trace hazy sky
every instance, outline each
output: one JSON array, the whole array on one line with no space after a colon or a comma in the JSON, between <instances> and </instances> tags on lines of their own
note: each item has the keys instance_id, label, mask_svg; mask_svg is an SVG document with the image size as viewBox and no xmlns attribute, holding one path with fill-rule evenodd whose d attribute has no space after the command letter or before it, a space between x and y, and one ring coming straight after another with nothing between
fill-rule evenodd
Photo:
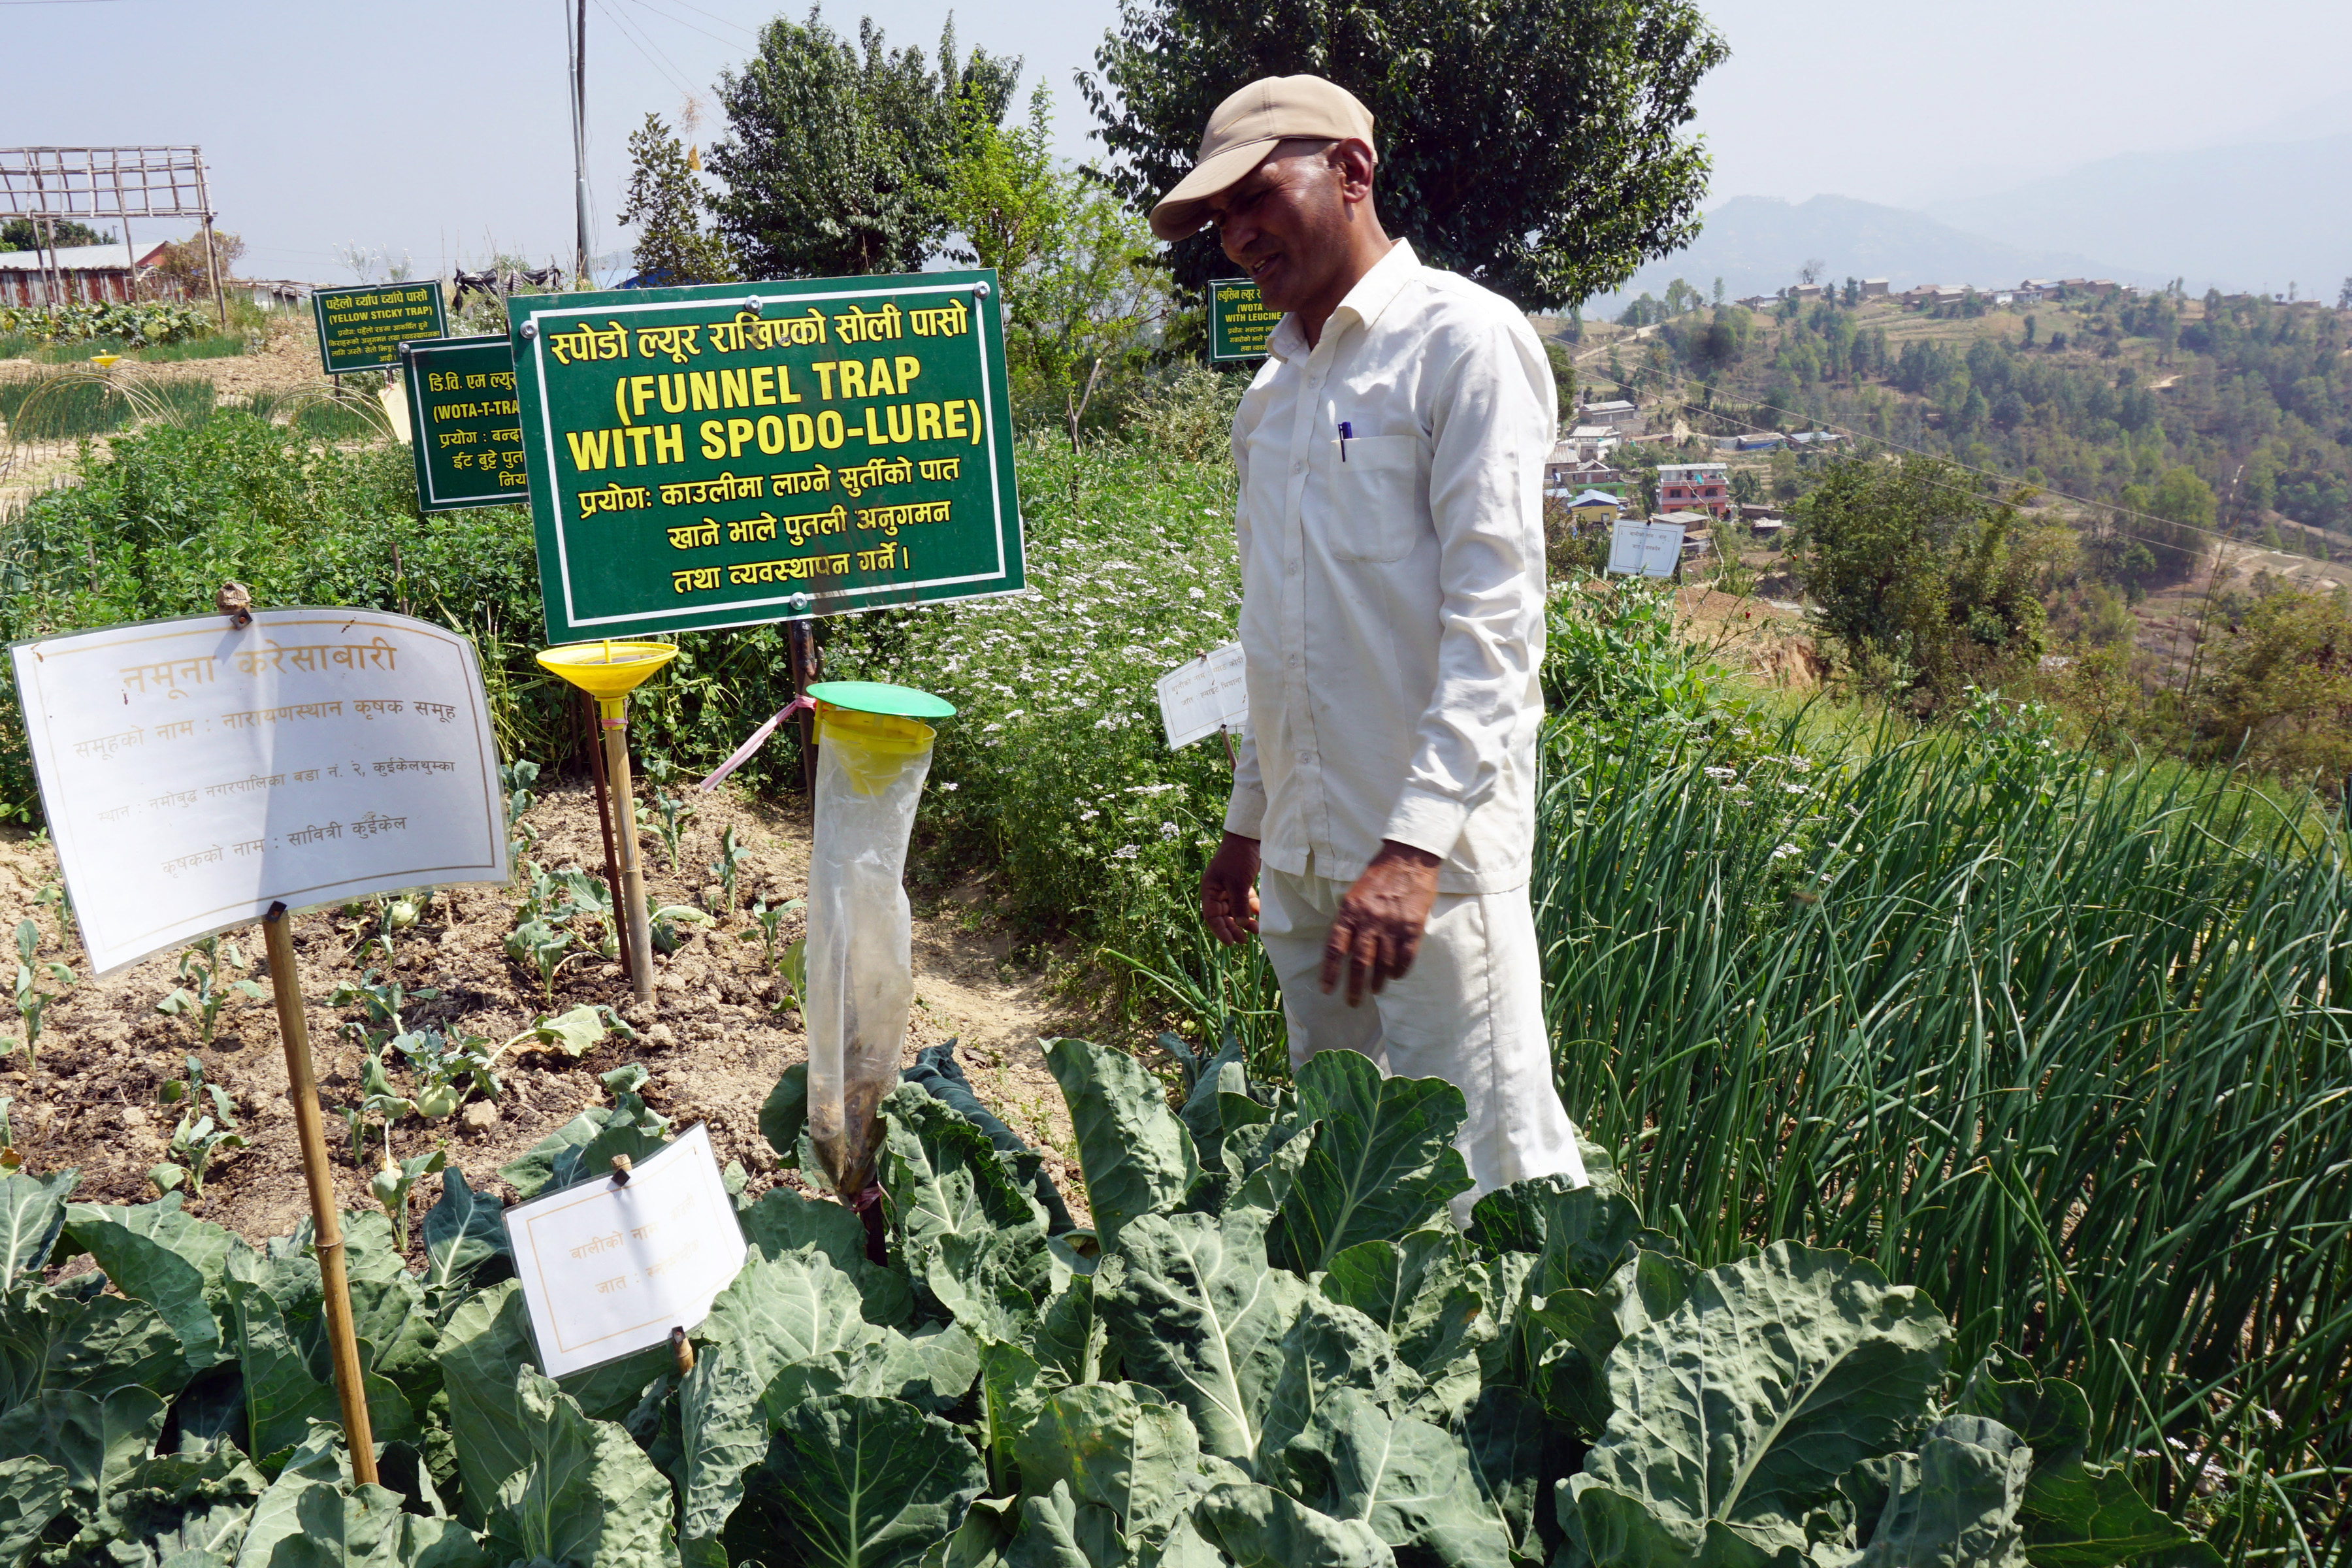
<instances>
[{"instance_id":1,"label":"hazy sky","mask_svg":"<svg viewBox=\"0 0 2352 1568\"><path fill-rule=\"evenodd\" d=\"M498 248L568 258L572 245L563 0L418 0L369 6L297 0L0 0L0 53L12 66L0 105L0 145L201 143L211 170L220 222L247 238L247 273L348 281L335 254L345 244L411 252L421 272ZM2352 37L2352 8L2336 0L2261 0L2220 11L2184 0L2091 5L2057 0L1979 0L1966 6L1719 0L1708 9L1735 54L1701 89L1699 122L1717 160L1710 202L1748 193L1801 198L1822 191L1904 205L1988 191L2119 152L2252 139L2273 128L2335 131L2352 116L2339 72ZM614 220L626 173L625 137L648 110L674 121L690 92L714 114L694 136L706 143L717 131L711 83L750 52L752 28L776 7L734 0L587 0L592 184L598 249L626 248ZM1042 76L1056 91L1064 151L1083 157L1088 120L1071 81L1117 14L1115 0L1024 0L961 9L961 42L1025 57L1024 89ZM951 6L939 0L879 0L863 8L834 2L825 16L840 30L870 13L893 42L935 46Z\"/></svg>"}]
</instances>

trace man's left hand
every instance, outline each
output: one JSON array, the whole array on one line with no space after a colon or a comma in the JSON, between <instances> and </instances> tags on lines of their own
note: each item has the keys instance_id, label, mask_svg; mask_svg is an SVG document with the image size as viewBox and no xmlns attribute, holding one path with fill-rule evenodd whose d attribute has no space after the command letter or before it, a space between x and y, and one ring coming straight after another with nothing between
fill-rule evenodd
<instances>
[{"instance_id":1,"label":"man's left hand","mask_svg":"<svg viewBox=\"0 0 2352 1568\"><path fill-rule=\"evenodd\" d=\"M1378 994L1389 979L1404 976L1414 961L1436 893L1440 857L1421 848L1386 839L1378 853L1343 897L1330 926L1320 973L1319 988L1328 994L1338 986L1344 968L1347 977L1346 1003L1351 1006L1360 1005L1369 979L1370 992Z\"/></svg>"}]
</instances>

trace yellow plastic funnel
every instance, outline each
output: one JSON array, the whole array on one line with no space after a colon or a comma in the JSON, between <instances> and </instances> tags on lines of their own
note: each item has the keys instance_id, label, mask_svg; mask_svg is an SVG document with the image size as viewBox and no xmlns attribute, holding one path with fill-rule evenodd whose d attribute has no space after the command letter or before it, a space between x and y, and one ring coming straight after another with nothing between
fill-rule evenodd
<instances>
[{"instance_id":1,"label":"yellow plastic funnel","mask_svg":"<svg viewBox=\"0 0 2352 1568\"><path fill-rule=\"evenodd\" d=\"M634 689L676 657L677 646L663 642L607 640L547 648L534 656L543 668L595 698L609 714Z\"/></svg>"},{"instance_id":2,"label":"yellow plastic funnel","mask_svg":"<svg viewBox=\"0 0 2352 1568\"><path fill-rule=\"evenodd\" d=\"M121 359L120 355L108 353L90 356L89 362L103 370L110 368Z\"/></svg>"},{"instance_id":3,"label":"yellow plastic funnel","mask_svg":"<svg viewBox=\"0 0 2352 1568\"><path fill-rule=\"evenodd\" d=\"M936 732L929 726L908 718L860 711L817 700L817 740L819 746L832 748L844 765L853 787L861 795L874 795L897 777L908 760L929 752Z\"/></svg>"}]
</instances>

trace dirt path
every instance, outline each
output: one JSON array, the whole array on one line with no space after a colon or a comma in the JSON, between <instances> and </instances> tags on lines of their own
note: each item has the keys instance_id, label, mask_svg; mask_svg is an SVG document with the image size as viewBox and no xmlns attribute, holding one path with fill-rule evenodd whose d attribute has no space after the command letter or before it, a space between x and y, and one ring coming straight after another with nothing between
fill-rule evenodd
<instances>
[{"instance_id":1,"label":"dirt path","mask_svg":"<svg viewBox=\"0 0 2352 1568\"><path fill-rule=\"evenodd\" d=\"M391 946L358 951L376 922L373 906L299 915L294 935L341 1196L346 1208L374 1206L366 1188L383 1138L372 1134L365 1167L352 1163L335 1108L358 1102L364 1052L352 1029L362 1010L331 1005L331 994L368 969L439 995L410 1003L404 1022L507 1040L544 1015L587 1002L611 1004L639 1027L639 1038L610 1037L579 1059L518 1047L499 1063L506 1092L434 1123L409 1117L392 1129L392 1152L404 1159L440 1146L476 1186L505 1188L496 1171L580 1110L605 1100L596 1076L631 1060L647 1067L646 1102L680 1124L707 1121L719 1161L742 1160L757 1189L783 1178L757 1126L758 1109L784 1068L806 1057L800 1016L765 965L757 926L743 910L754 896L774 903L805 895L809 836L804 808L721 795L703 797L681 840L681 872L649 827L641 837L656 900L718 910L725 901L709 868L727 825L751 847L733 917L706 929L681 926L682 945L658 966L654 1006L636 1009L616 963L592 957L563 965L551 1003L503 952L520 889L444 889ZM17 1148L29 1170L80 1169L79 1200L128 1203L155 1195L146 1173L164 1158L180 1108L164 1109L157 1095L193 1053L236 1100L238 1129L252 1143L220 1159L192 1210L257 1240L288 1232L307 1214L281 1050L269 1002L232 998L210 1046L200 1046L193 1018L160 1016L155 1005L174 988L177 954L163 954L97 982L85 978L50 1008L29 1073L16 1029L0 1079ZM1069 1121L1043 1059L1038 1038L1077 1030L1044 975L1013 968L985 883L970 883L917 917L914 948L917 996L905 1054L953 1037L979 1097L1040 1150L1066 1194L1076 1188ZM35 901L58 871L47 840L18 832L0 840L0 921L35 921L43 960L83 964L79 943L61 943L54 908ZM601 872L603 854L592 797L577 784L548 789L524 820L539 836L527 858ZM266 984L256 934L242 934L246 976ZM435 1178L412 1199L419 1216L439 1188ZM800 934L798 912L784 916L782 937Z\"/></svg>"}]
</instances>

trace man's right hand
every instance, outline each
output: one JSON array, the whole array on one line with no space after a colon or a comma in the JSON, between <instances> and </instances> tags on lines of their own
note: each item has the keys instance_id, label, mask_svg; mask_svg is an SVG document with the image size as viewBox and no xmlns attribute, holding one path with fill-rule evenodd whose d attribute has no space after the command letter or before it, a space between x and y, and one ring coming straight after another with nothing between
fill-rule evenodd
<instances>
[{"instance_id":1,"label":"man's right hand","mask_svg":"<svg viewBox=\"0 0 2352 1568\"><path fill-rule=\"evenodd\" d=\"M1223 943L1233 946L1256 931L1259 905L1255 887L1259 868L1259 841L1227 831L1203 874L1201 885L1201 910L1209 930Z\"/></svg>"}]
</instances>

